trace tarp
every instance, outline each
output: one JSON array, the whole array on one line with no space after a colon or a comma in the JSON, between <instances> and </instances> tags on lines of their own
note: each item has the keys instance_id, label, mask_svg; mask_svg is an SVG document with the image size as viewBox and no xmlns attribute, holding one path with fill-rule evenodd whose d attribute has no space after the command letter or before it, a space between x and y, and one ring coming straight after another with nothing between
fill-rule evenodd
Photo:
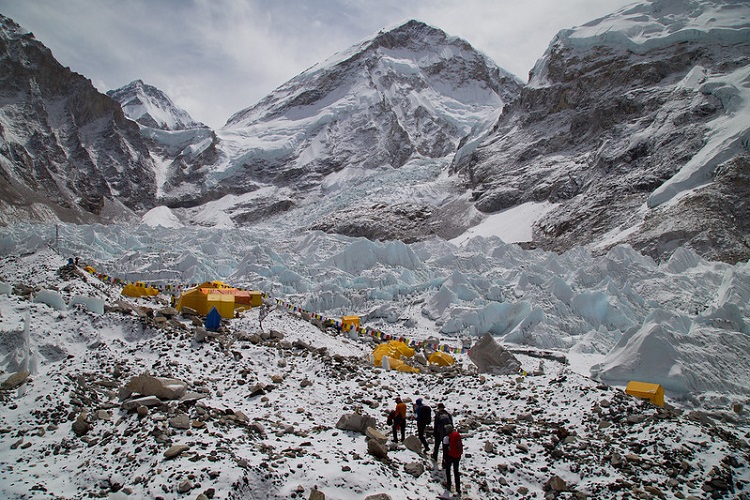
<instances>
[{"instance_id":1,"label":"tarp","mask_svg":"<svg viewBox=\"0 0 750 500\"><path fill-rule=\"evenodd\" d=\"M663 407L664 405L664 390L662 386L658 384L635 381L630 381L627 386L625 391L626 393L640 398L649 400L653 404Z\"/></svg>"},{"instance_id":2,"label":"tarp","mask_svg":"<svg viewBox=\"0 0 750 500\"><path fill-rule=\"evenodd\" d=\"M449 366L455 364L455 359L448 354L443 352L438 351L431 354L428 360L432 364L436 364L440 366Z\"/></svg>"},{"instance_id":3,"label":"tarp","mask_svg":"<svg viewBox=\"0 0 750 500\"><path fill-rule=\"evenodd\" d=\"M154 288L148 287L144 283L140 282L135 283L127 284L123 289L121 293L123 295L132 297L155 296L159 294L159 290Z\"/></svg>"}]
</instances>

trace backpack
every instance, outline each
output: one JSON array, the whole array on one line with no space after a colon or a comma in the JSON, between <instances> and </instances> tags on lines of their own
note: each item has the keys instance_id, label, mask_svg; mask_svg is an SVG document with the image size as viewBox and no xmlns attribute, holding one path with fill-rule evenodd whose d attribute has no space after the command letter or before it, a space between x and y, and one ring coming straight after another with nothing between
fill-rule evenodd
<instances>
[{"instance_id":1,"label":"backpack","mask_svg":"<svg viewBox=\"0 0 750 500\"><path fill-rule=\"evenodd\" d=\"M387 425L393 425L395 414L395 410L393 410L388 414L387 419Z\"/></svg>"},{"instance_id":2,"label":"backpack","mask_svg":"<svg viewBox=\"0 0 750 500\"><path fill-rule=\"evenodd\" d=\"M446 412L440 412L436 418L435 433L440 436L444 436L445 429L445 425L449 424L453 425L453 421L451 415Z\"/></svg>"},{"instance_id":3,"label":"backpack","mask_svg":"<svg viewBox=\"0 0 750 500\"><path fill-rule=\"evenodd\" d=\"M420 405L419 410L417 417L418 422L423 422L428 423L432 420L431 411L431 407L427 405Z\"/></svg>"},{"instance_id":4,"label":"backpack","mask_svg":"<svg viewBox=\"0 0 750 500\"><path fill-rule=\"evenodd\" d=\"M457 431L455 431L446 438L448 441L448 455L454 458L460 458L463 452L463 448L462 439L460 435Z\"/></svg>"}]
</instances>

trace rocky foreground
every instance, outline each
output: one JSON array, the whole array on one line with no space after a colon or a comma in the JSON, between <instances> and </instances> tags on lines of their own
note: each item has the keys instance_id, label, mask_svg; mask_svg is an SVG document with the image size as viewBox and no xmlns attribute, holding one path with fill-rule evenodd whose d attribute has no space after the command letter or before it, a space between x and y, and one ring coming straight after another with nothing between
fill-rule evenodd
<instances>
[{"instance_id":1,"label":"rocky foreground","mask_svg":"<svg viewBox=\"0 0 750 500\"><path fill-rule=\"evenodd\" d=\"M399 373L372 366L367 357L376 343L370 336L353 339L280 309L273 310L260 322L257 308L224 324L219 332L205 332L200 318L178 316L163 297L150 301L121 298L118 289L78 270L60 272L63 262L51 253L0 259L0 369L0 496L7 498L188 498L429 499L443 492L440 475L413 435L403 443L383 442L386 414L397 394L409 402L422 396L431 406L444 401L464 437L465 453L461 463L466 498L750 498L750 456L747 409L740 403L718 412L656 407L572 372L566 364L519 355L527 376L480 374L467 356L460 355L456 367L440 368L418 364L421 374ZM82 296L104 301L104 313L92 312L91 302L74 298ZM50 296L79 305L60 307Z\"/></svg>"}]
</instances>

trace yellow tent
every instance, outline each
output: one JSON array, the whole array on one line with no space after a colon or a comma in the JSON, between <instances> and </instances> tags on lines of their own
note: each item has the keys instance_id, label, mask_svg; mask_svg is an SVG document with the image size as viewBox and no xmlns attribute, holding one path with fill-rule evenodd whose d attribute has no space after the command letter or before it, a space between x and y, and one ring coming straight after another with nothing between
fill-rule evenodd
<instances>
[{"instance_id":1,"label":"yellow tent","mask_svg":"<svg viewBox=\"0 0 750 500\"><path fill-rule=\"evenodd\" d=\"M387 358L387 363L391 370L395 370L400 372L411 373L419 373L420 369L410 366L404 362L399 359L388 357L390 356L384 356L384 358Z\"/></svg>"},{"instance_id":2,"label":"yellow tent","mask_svg":"<svg viewBox=\"0 0 750 500\"><path fill-rule=\"evenodd\" d=\"M440 366L449 366L455 364L455 359L447 353L439 351L437 351L431 354L428 360L430 364L436 364Z\"/></svg>"},{"instance_id":3,"label":"yellow tent","mask_svg":"<svg viewBox=\"0 0 750 500\"><path fill-rule=\"evenodd\" d=\"M411 348L402 341L391 341L378 345L372 353L374 366L381 366L383 356L387 356L392 359L398 359L402 357L413 357L415 353L414 349Z\"/></svg>"},{"instance_id":4,"label":"yellow tent","mask_svg":"<svg viewBox=\"0 0 750 500\"><path fill-rule=\"evenodd\" d=\"M232 288L219 281L213 281L211 282L206 282L182 293L176 305L177 311L182 311L182 307L188 307L196 311L202 315L207 315L210 311L214 306L223 318L230 318L234 317L234 312L235 300L232 294L221 293Z\"/></svg>"},{"instance_id":5,"label":"yellow tent","mask_svg":"<svg viewBox=\"0 0 750 500\"><path fill-rule=\"evenodd\" d=\"M342 331L348 331L356 327L360 327L360 320L359 316L354 315L342 316Z\"/></svg>"},{"instance_id":6,"label":"yellow tent","mask_svg":"<svg viewBox=\"0 0 750 500\"><path fill-rule=\"evenodd\" d=\"M657 384L635 381L630 381L627 386L625 392L628 394L644 399L648 399L653 404L663 407L664 405L664 390L661 385Z\"/></svg>"},{"instance_id":7,"label":"yellow tent","mask_svg":"<svg viewBox=\"0 0 750 500\"><path fill-rule=\"evenodd\" d=\"M158 289L148 287L142 282L137 282L135 283L127 284L123 289L121 293L123 295L133 297L151 296L155 296L159 294Z\"/></svg>"}]
</instances>

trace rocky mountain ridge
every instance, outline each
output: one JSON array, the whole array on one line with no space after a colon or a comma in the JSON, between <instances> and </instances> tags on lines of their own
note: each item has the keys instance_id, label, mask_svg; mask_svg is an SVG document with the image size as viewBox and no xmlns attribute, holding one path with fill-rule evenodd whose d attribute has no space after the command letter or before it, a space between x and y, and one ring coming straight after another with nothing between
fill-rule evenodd
<instances>
[{"instance_id":1,"label":"rocky mountain ridge","mask_svg":"<svg viewBox=\"0 0 750 500\"><path fill-rule=\"evenodd\" d=\"M397 169L416 158L441 159L451 154L461 139L489 114L493 114L518 93L521 83L476 51L466 42L418 21L410 21L373 37L311 68L281 86L257 104L233 115L224 127L216 131L217 139L191 161L172 166L162 202L171 207L191 207L227 196L242 196L257 191L251 202L239 202L228 215L239 224L251 224L272 212L285 211L304 204L304 199L315 195L328 178L350 169L362 171L364 175L380 169ZM270 207L258 215L258 205ZM266 194L268 186L274 188L270 195Z\"/></svg>"},{"instance_id":2,"label":"rocky mountain ridge","mask_svg":"<svg viewBox=\"0 0 750 500\"><path fill-rule=\"evenodd\" d=\"M8 18L0 17L0 94L2 98L0 113L0 221L5 224L29 220L44 221L51 219L73 222L126 222L133 219L135 212L146 210L154 206L156 190L153 161L136 125L126 118L118 104L97 91L86 78L61 66L45 46Z\"/></svg>"},{"instance_id":3,"label":"rocky mountain ridge","mask_svg":"<svg viewBox=\"0 0 750 500\"><path fill-rule=\"evenodd\" d=\"M653 1L630 7L576 29L560 32L531 74L530 82L505 110L484 142L474 149L457 153L452 169L462 174L470 183L478 209L489 214L525 203L551 202L558 206L534 224L533 244L560 252L585 242L606 249L617 243L627 243L659 260L685 244L710 259L738 262L750 257L750 245L746 198L750 192L750 155L741 138L750 130L750 122L736 114L747 107L747 97L738 90L750 64L750 11L746 3L726 1L684 2Z\"/></svg>"}]
</instances>

